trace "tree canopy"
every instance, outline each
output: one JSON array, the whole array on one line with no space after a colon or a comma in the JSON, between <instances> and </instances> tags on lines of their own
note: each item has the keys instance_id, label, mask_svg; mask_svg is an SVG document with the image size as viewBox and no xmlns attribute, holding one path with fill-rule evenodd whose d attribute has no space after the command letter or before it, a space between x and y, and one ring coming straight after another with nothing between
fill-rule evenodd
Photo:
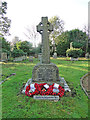
<instances>
[{"instance_id":1,"label":"tree canopy","mask_svg":"<svg viewBox=\"0 0 90 120\"><path fill-rule=\"evenodd\" d=\"M0 41L2 41L2 51L0 51L1 52L7 52L5 53L10 54L10 43L7 41L6 40L3 36L2 38L1 36Z\"/></svg>"},{"instance_id":2,"label":"tree canopy","mask_svg":"<svg viewBox=\"0 0 90 120\"><path fill-rule=\"evenodd\" d=\"M82 31L78 29L73 29L75 30L66 31L62 33L62 34L57 37L58 44L57 45L57 51L58 55L62 55L65 56L66 51L69 47L70 49L70 43L73 42L73 47L76 48L81 48L84 52L85 55L86 51L86 45L88 37L85 32Z\"/></svg>"},{"instance_id":3,"label":"tree canopy","mask_svg":"<svg viewBox=\"0 0 90 120\"><path fill-rule=\"evenodd\" d=\"M57 16L52 17L50 20L49 18L49 22L53 25L53 30L50 35L50 40L56 44L58 44L58 42L56 38L63 32L64 28L64 21Z\"/></svg>"},{"instance_id":4,"label":"tree canopy","mask_svg":"<svg viewBox=\"0 0 90 120\"><path fill-rule=\"evenodd\" d=\"M30 42L26 41L17 41L14 45L14 49L12 49L17 51L18 49L18 51L21 50L25 53L27 53L29 55L32 51L32 44Z\"/></svg>"},{"instance_id":5,"label":"tree canopy","mask_svg":"<svg viewBox=\"0 0 90 120\"><path fill-rule=\"evenodd\" d=\"M7 16L6 18L6 15L7 11L6 13L7 9L7 2L1 2L0 11L0 34L4 36L7 35L9 35L9 30L11 21L10 18L9 20Z\"/></svg>"}]
</instances>

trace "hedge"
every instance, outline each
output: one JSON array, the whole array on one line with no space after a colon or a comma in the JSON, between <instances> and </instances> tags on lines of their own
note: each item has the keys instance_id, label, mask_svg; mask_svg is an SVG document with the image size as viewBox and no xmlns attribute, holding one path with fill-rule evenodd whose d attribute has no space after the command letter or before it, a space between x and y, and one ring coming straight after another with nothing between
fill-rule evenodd
<instances>
[{"instance_id":1,"label":"hedge","mask_svg":"<svg viewBox=\"0 0 90 120\"><path fill-rule=\"evenodd\" d=\"M71 48L66 51L66 56L69 57L77 58L81 56L82 56L83 52L83 50L78 48Z\"/></svg>"}]
</instances>

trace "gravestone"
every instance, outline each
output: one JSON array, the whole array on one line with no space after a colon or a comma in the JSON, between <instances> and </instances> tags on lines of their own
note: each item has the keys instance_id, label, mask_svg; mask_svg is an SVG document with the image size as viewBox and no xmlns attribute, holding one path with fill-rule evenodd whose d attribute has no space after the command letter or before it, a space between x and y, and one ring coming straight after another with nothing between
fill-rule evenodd
<instances>
[{"instance_id":1,"label":"gravestone","mask_svg":"<svg viewBox=\"0 0 90 120\"><path fill-rule=\"evenodd\" d=\"M0 54L0 61L7 61L8 60L7 55L7 53L4 53L4 52Z\"/></svg>"},{"instance_id":2,"label":"gravestone","mask_svg":"<svg viewBox=\"0 0 90 120\"><path fill-rule=\"evenodd\" d=\"M56 60L57 57L56 48L55 46L55 51L53 55L53 59L54 57Z\"/></svg>"},{"instance_id":3,"label":"gravestone","mask_svg":"<svg viewBox=\"0 0 90 120\"><path fill-rule=\"evenodd\" d=\"M27 59L27 55L23 55L25 56L15 57L13 61L15 62L16 61L22 61Z\"/></svg>"},{"instance_id":4,"label":"gravestone","mask_svg":"<svg viewBox=\"0 0 90 120\"><path fill-rule=\"evenodd\" d=\"M29 62L33 62L33 56L29 56Z\"/></svg>"},{"instance_id":5,"label":"gravestone","mask_svg":"<svg viewBox=\"0 0 90 120\"><path fill-rule=\"evenodd\" d=\"M50 55L49 40L49 35L52 30L53 32L53 27L49 21L48 23L48 17L42 17L42 19L38 26L37 27L37 32L39 32L41 34L42 38L42 61L36 65L33 69L32 74L32 79L29 79L26 84L22 92L23 94L24 92L25 94L26 86L31 84L32 83L45 83L49 84L56 83L60 84L64 89L67 88L66 91L67 91L71 92L68 85L67 84L65 80L60 77L59 76L59 71L58 67L54 64L50 62ZM46 98L47 97L43 98L46 99ZM41 97L40 99L42 99Z\"/></svg>"},{"instance_id":6,"label":"gravestone","mask_svg":"<svg viewBox=\"0 0 90 120\"><path fill-rule=\"evenodd\" d=\"M15 62L20 61L24 60L23 59L22 57L15 57L13 61Z\"/></svg>"},{"instance_id":7,"label":"gravestone","mask_svg":"<svg viewBox=\"0 0 90 120\"><path fill-rule=\"evenodd\" d=\"M78 61L79 58L76 58L70 57L70 60L73 61Z\"/></svg>"},{"instance_id":8,"label":"gravestone","mask_svg":"<svg viewBox=\"0 0 90 120\"><path fill-rule=\"evenodd\" d=\"M25 60L25 56L22 56L22 60Z\"/></svg>"},{"instance_id":9,"label":"gravestone","mask_svg":"<svg viewBox=\"0 0 90 120\"><path fill-rule=\"evenodd\" d=\"M57 57L57 53L55 51L53 57L54 58L56 59Z\"/></svg>"}]
</instances>

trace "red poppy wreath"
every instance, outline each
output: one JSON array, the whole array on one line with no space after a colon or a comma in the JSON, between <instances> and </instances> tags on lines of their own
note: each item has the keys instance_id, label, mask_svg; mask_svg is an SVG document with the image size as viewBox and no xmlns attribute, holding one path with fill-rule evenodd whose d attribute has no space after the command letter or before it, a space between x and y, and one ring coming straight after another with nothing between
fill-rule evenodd
<instances>
[{"instance_id":1,"label":"red poppy wreath","mask_svg":"<svg viewBox=\"0 0 90 120\"><path fill-rule=\"evenodd\" d=\"M33 83L35 84L31 84L26 87L25 95L26 93L26 95L31 97L31 96L40 94L41 95L59 95L57 96L62 97L63 96L65 91L59 84L55 83L54 83L51 85L50 85L46 83L40 83L42 84Z\"/></svg>"}]
</instances>

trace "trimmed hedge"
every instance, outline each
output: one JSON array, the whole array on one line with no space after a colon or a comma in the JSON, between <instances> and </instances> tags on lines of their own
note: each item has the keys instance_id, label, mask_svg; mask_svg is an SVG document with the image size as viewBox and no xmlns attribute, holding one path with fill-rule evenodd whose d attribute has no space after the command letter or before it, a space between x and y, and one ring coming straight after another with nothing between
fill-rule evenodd
<instances>
[{"instance_id":1,"label":"trimmed hedge","mask_svg":"<svg viewBox=\"0 0 90 120\"><path fill-rule=\"evenodd\" d=\"M77 58L81 56L82 56L83 52L83 50L78 48L70 48L72 49L68 49L66 52L66 56L69 57Z\"/></svg>"}]
</instances>

